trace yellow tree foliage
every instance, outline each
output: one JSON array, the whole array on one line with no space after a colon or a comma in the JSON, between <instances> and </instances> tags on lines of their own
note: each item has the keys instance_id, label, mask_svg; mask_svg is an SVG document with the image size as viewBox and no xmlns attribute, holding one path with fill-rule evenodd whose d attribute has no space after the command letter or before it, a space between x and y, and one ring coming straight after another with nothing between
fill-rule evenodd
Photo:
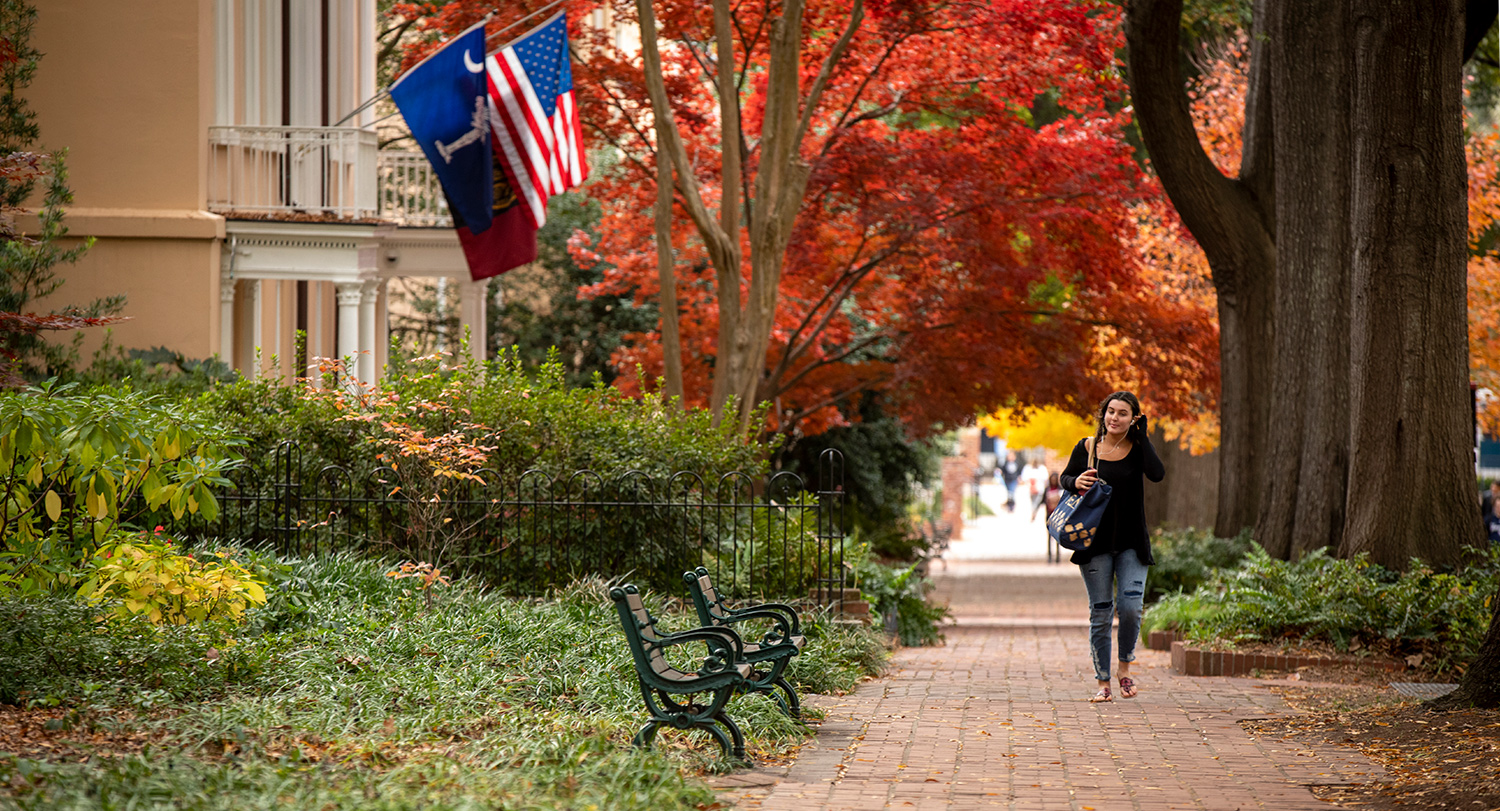
<instances>
[{"instance_id":1,"label":"yellow tree foliage","mask_svg":"<svg viewBox=\"0 0 1500 811\"><path fill-rule=\"evenodd\" d=\"M1066 458L1078 440L1093 433L1095 426L1090 422L1070 413L1054 408L1026 410L1003 408L978 418L978 423L989 435L1004 439L1008 447L1015 449L1042 447L1052 450Z\"/></svg>"}]
</instances>

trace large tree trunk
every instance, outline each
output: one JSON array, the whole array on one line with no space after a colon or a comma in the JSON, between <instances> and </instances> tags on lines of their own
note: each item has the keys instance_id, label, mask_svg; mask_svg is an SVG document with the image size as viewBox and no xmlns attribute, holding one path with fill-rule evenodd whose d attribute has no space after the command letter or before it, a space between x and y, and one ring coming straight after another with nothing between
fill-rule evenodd
<instances>
[{"instance_id":1,"label":"large tree trunk","mask_svg":"<svg viewBox=\"0 0 1500 811\"><path fill-rule=\"evenodd\" d=\"M1434 707L1439 710L1473 706L1489 708L1500 707L1500 599L1492 599L1492 615L1486 638L1477 657L1464 673L1457 690L1432 702Z\"/></svg>"},{"instance_id":2,"label":"large tree trunk","mask_svg":"<svg viewBox=\"0 0 1500 811\"><path fill-rule=\"evenodd\" d=\"M1126 29L1130 89L1141 132L1159 178L1183 221L1205 252L1218 298L1221 355L1219 511L1215 522L1215 534L1230 536L1255 523L1262 494L1274 365L1275 258L1271 114L1264 37L1252 38L1252 64L1240 178L1228 179L1213 165L1198 141L1178 67L1182 0L1134 0L1127 6Z\"/></svg>"},{"instance_id":3,"label":"large tree trunk","mask_svg":"<svg viewBox=\"0 0 1500 811\"><path fill-rule=\"evenodd\" d=\"M1464 545L1483 541L1473 490L1466 320L1467 213L1461 75L1465 12L1463 0L1355 0L1352 222L1353 227L1351 385L1352 439L1347 527L1339 555L1369 552L1373 561L1400 570L1412 556L1438 566L1457 564Z\"/></svg>"},{"instance_id":4,"label":"large tree trunk","mask_svg":"<svg viewBox=\"0 0 1500 811\"><path fill-rule=\"evenodd\" d=\"M671 235L673 192L671 161L665 152L657 151L657 195L654 226L658 265L660 322L664 357L665 394L670 399L675 397L678 407L685 407L680 333L678 320L679 302L676 291L674 259Z\"/></svg>"},{"instance_id":5,"label":"large tree trunk","mask_svg":"<svg viewBox=\"0 0 1500 811\"><path fill-rule=\"evenodd\" d=\"M1444 709L1471 706L1490 708L1500 706L1500 593L1491 598L1492 613L1490 626L1479 655L1465 672L1456 691L1434 702L1435 708ZM1494 21L1497 10L1493 4L1488 2L1479 3L1471 1L1468 6L1469 17L1465 25L1464 61L1467 62Z\"/></svg>"},{"instance_id":6,"label":"large tree trunk","mask_svg":"<svg viewBox=\"0 0 1500 811\"><path fill-rule=\"evenodd\" d=\"M1275 161L1278 168L1276 196L1276 368L1265 495L1254 536L1272 557L1290 559L1339 542L1344 528L1349 428L1349 295L1350 97L1353 65L1348 0L1331 0L1319 3L1279 3L1266 14L1274 101Z\"/></svg>"}]
</instances>

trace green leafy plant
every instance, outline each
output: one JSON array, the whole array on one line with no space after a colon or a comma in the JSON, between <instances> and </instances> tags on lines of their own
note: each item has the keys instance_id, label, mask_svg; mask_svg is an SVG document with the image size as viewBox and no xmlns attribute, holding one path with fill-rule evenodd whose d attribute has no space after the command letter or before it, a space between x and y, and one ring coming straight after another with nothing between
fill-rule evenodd
<instances>
[{"instance_id":1,"label":"green leafy plant","mask_svg":"<svg viewBox=\"0 0 1500 811\"><path fill-rule=\"evenodd\" d=\"M1233 538L1217 538L1211 530L1194 528L1170 529L1158 529L1153 532L1151 542L1155 562L1147 579L1146 602L1151 604L1165 595L1180 591L1191 591L1210 578L1216 571L1236 566L1250 550L1252 543L1248 530Z\"/></svg>"},{"instance_id":2,"label":"green leafy plant","mask_svg":"<svg viewBox=\"0 0 1500 811\"><path fill-rule=\"evenodd\" d=\"M1142 633L1161 628L1180 630L1192 639L1232 644L1245 641L1320 640L1346 650L1365 649L1401 657L1411 656L1440 669L1462 668L1479 650L1490 619L1489 598L1493 591L1496 551L1480 552L1477 564L1453 574L1437 572L1415 560L1407 571L1396 573L1372 563L1364 555L1339 560L1320 550L1292 562L1272 559L1256 544L1238 567L1218 571L1193 592L1179 592L1163 598L1148 610Z\"/></svg>"},{"instance_id":3,"label":"green leafy plant","mask_svg":"<svg viewBox=\"0 0 1500 811\"><path fill-rule=\"evenodd\" d=\"M5 545L0 557L0 586L27 591L74 584L71 574L106 537L159 508L177 518L193 512L211 520L219 511L214 489L230 484L224 474L237 463L234 441L224 436L196 409L132 391L106 390L84 393L74 386L47 384L20 392L0 392L0 539Z\"/></svg>"},{"instance_id":4,"label":"green leafy plant","mask_svg":"<svg viewBox=\"0 0 1500 811\"><path fill-rule=\"evenodd\" d=\"M942 641L940 623L949 616L948 608L930 602L926 597L932 586L931 581L917 573L920 563L899 567L886 566L869 558L867 552L863 555L856 555L855 568L856 582L862 595L871 605L872 613L881 618L894 618L895 630L901 644L911 646L934 645Z\"/></svg>"},{"instance_id":5,"label":"green leafy plant","mask_svg":"<svg viewBox=\"0 0 1500 811\"><path fill-rule=\"evenodd\" d=\"M824 576L822 571L834 563L826 550L820 550L818 533L819 519L819 503L816 494L798 492L784 504L758 505L741 513L733 534L704 549L704 565L723 579L722 588L726 594L743 597L760 594L802 594Z\"/></svg>"},{"instance_id":6,"label":"green leafy plant","mask_svg":"<svg viewBox=\"0 0 1500 811\"><path fill-rule=\"evenodd\" d=\"M192 554L178 553L171 540L156 536L131 536L108 543L99 549L92 574L80 587L78 595L92 604L106 607L119 617L143 616L154 624L233 623L242 619L247 608L266 604L265 586L225 552L218 553L216 561L199 560Z\"/></svg>"}]
</instances>

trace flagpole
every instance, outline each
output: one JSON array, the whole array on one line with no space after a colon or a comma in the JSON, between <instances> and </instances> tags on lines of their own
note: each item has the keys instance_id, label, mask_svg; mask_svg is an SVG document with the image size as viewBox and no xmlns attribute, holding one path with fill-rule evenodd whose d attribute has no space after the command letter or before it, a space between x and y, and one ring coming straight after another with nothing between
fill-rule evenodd
<instances>
[{"instance_id":1,"label":"flagpole","mask_svg":"<svg viewBox=\"0 0 1500 811\"><path fill-rule=\"evenodd\" d=\"M528 14L506 26L492 33L486 35L486 40L487 44L490 39L498 36L516 26L557 6L562 4L566 0L554 0L539 9ZM497 13L498 9L491 10L491 14Z\"/></svg>"},{"instance_id":2,"label":"flagpole","mask_svg":"<svg viewBox=\"0 0 1500 811\"><path fill-rule=\"evenodd\" d=\"M566 0L554 0L537 10L527 14L508 25L492 33L486 34L486 47L491 39L561 4ZM382 88L376 94L362 102L353 110L331 126L337 127L342 125L381 100L389 96L389 88ZM486 14L484 22L497 13L499 9L493 9Z\"/></svg>"}]
</instances>

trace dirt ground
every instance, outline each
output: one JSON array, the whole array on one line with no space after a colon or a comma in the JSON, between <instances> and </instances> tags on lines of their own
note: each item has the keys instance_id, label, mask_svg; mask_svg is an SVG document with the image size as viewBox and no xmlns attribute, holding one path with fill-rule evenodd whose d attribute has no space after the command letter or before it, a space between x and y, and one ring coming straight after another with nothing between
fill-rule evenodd
<instances>
[{"instance_id":1,"label":"dirt ground","mask_svg":"<svg viewBox=\"0 0 1500 811\"><path fill-rule=\"evenodd\" d=\"M1293 718L1244 722L1251 735L1283 737L1294 741L1331 743L1353 747L1385 767L1389 779L1357 786L1326 786L1313 788L1316 796L1345 807L1385 811L1393 809L1463 809L1467 811L1500 811L1500 710L1433 711L1418 700L1400 696L1388 686L1390 682L1454 681L1458 676L1441 677L1415 670L1394 673L1372 667L1305 668L1294 673L1260 674L1269 680L1265 688L1281 693L1291 705L1307 714Z\"/></svg>"}]
</instances>

